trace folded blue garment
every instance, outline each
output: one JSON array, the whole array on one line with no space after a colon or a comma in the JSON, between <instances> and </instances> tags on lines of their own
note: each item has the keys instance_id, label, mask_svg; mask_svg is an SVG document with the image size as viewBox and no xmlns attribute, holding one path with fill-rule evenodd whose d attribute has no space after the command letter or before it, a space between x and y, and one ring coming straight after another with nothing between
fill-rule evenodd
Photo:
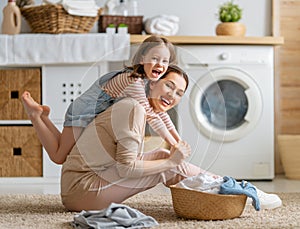
<instances>
[{"instance_id":1,"label":"folded blue garment","mask_svg":"<svg viewBox=\"0 0 300 229\"><path fill-rule=\"evenodd\" d=\"M255 210L259 211L260 209L260 202L258 197L257 194L256 188L250 183L243 180L241 183L239 183L233 178L228 176L224 176L223 178L224 182L225 183L221 184L219 193L222 194L244 194L253 199L252 204L255 209Z\"/></svg>"},{"instance_id":2,"label":"folded blue garment","mask_svg":"<svg viewBox=\"0 0 300 229\"><path fill-rule=\"evenodd\" d=\"M128 206L121 204L112 203L108 208L98 211L82 211L74 216L74 220L71 224L74 228L79 229L94 229L111 228L115 229L124 228L144 228L156 226L159 224L153 217L145 215L139 211Z\"/></svg>"}]
</instances>

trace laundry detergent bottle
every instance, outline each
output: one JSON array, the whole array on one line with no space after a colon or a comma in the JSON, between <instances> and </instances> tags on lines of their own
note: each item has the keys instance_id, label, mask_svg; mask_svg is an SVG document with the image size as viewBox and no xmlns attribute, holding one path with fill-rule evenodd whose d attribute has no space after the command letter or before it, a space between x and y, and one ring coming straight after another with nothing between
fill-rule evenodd
<instances>
[{"instance_id":1,"label":"laundry detergent bottle","mask_svg":"<svg viewBox=\"0 0 300 229\"><path fill-rule=\"evenodd\" d=\"M21 15L19 7L16 4L15 0L8 0L8 4L3 8L3 12L2 31L1 29L2 34L6 34L10 35L19 34L21 29Z\"/></svg>"}]
</instances>

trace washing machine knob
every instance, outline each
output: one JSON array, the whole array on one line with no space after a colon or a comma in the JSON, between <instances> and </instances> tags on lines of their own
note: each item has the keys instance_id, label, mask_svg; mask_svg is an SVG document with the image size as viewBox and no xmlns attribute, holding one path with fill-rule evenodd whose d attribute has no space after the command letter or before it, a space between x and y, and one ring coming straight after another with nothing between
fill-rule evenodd
<instances>
[{"instance_id":1,"label":"washing machine knob","mask_svg":"<svg viewBox=\"0 0 300 229\"><path fill-rule=\"evenodd\" d=\"M228 60L229 58L229 54L225 52L220 54L220 59L223 60Z\"/></svg>"}]
</instances>

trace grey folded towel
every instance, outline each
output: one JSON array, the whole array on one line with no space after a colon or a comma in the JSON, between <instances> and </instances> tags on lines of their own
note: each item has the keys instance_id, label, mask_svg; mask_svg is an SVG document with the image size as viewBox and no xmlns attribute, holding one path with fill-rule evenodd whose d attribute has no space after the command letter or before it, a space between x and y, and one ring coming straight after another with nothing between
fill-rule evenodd
<instances>
[{"instance_id":1,"label":"grey folded towel","mask_svg":"<svg viewBox=\"0 0 300 229\"><path fill-rule=\"evenodd\" d=\"M121 204L112 203L108 208L102 210L96 211L82 211L74 216L74 221L70 223L74 228L79 229L90 229L111 228L117 229L120 228L141 228L157 226L158 223L153 217L145 215L139 211L128 206Z\"/></svg>"}]
</instances>

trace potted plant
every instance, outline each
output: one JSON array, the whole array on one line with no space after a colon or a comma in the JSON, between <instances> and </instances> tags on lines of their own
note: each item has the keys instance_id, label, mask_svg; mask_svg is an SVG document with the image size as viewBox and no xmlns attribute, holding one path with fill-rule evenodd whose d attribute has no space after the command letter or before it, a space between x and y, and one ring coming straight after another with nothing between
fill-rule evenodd
<instances>
[{"instance_id":1,"label":"potted plant","mask_svg":"<svg viewBox=\"0 0 300 229\"><path fill-rule=\"evenodd\" d=\"M218 19L222 22L217 25L216 30L216 34L219 35L240 36L244 36L246 31L246 30L245 26L241 23L239 23L239 21L242 17L242 10L238 5L234 3L234 0L230 0L229 2L226 2L220 6L218 13Z\"/></svg>"}]
</instances>

